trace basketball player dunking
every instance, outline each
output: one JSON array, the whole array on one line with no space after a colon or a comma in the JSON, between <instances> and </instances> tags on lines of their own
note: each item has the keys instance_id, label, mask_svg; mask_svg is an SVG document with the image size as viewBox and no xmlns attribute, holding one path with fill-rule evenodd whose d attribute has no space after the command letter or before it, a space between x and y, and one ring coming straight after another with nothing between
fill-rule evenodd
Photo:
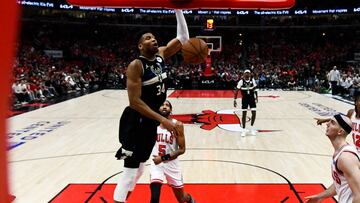
<instances>
[{"instance_id":1,"label":"basketball player dunking","mask_svg":"<svg viewBox=\"0 0 360 203\"><path fill-rule=\"evenodd\" d=\"M148 160L157 137L157 127L160 123L166 129L171 132L176 136L182 127L174 123L157 113L160 107L166 99L166 93L167 89L165 81L167 76L164 70L165 64L164 59L173 55L179 51L184 43L188 42L189 36L187 25L183 14L181 10L175 10L177 22L177 37L169 42L166 46L159 47L156 39L152 33L144 33L138 41L138 47L140 52L140 56L129 64L127 71L127 87L128 97L130 105L124 109L123 113L120 120L119 138L122 145L115 155L118 159L124 159L124 169L119 178L118 183L115 189L113 198L115 203L124 203L135 187L137 181L143 173L144 162Z\"/></svg>"},{"instance_id":2,"label":"basketball player dunking","mask_svg":"<svg viewBox=\"0 0 360 203\"><path fill-rule=\"evenodd\" d=\"M355 99L354 100L354 107L353 109L349 109L347 113L347 117L348 117L351 119L352 123L352 134L353 142L360 154L360 94L359 92L354 95ZM319 118L315 118L317 122L318 125L321 125L322 123L330 121L330 118L323 119Z\"/></svg>"},{"instance_id":3,"label":"basketball player dunking","mask_svg":"<svg viewBox=\"0 0 360 203\"><path fill-rule=\"evenodd\" d=\"M251 77L251 73L248 69L244 71L244 75L242 79L238 82L235 92L234 97L234 106L236 109L237 105L237 104L236 100L240 89L242 96L242 126L243 130L241 134L241 136L245 136L246 134L246 116L248 108L249 107L250 107L252 115L251 120L251 129L250 133L253 135L256 135L256 131L253 127L256 117L256 104L258 101L258 95L256 89L257 85L255 79Z\"/></svg>"},{"instance_id":4,"label":"basketball player dunking","mask_svg":"<svg viewBox=\"0 0 360 203\"><path fill-rule=\"evenodd\" d=\"M169 101L165 101L159 110L161 115L167 118L171 121L178 124L181 128L181 129L176 137L162 126L163 125L158 126L157 131L158 136L154 147L152 151L153 158L153 162L150 169L150 174L151 182L150 186L151 192L151 199L150 203L159 203L161 187L163 182L164 176L167 180L167 183L171 186L176 197L178 202L181 203L187 202L188 203L196 203L193 199L190 194L184 192L183 185L183 179L182 174L177 157L185 152L185 139L183 127L182 123L171 118L170 115L172 111L172 106Z\"/></svg>"}]
</instances>

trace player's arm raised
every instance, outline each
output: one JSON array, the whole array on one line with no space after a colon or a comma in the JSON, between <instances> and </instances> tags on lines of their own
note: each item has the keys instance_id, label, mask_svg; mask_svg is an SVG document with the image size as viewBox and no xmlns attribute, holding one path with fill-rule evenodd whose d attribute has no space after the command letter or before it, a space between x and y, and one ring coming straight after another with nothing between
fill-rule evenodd
<instances>
[{"instance_id":1,"label":"player's arm raised","mask_svg":"<svg viewBox=\"0 0 360 203\"><path fill-rule=\"evenodd\" d=\"M320 124L328 122L332 119L328 118L314 118L316 121L317 125L322 125Z\"/></svg>"},{"instance_id":2,"label":"player's arm raised","mask_svg":"<svg viewBox=\"0 0 360 203\"><path fill-rule=\"evenodd\" d=\"M184 16L182 12L182 10L176 9L175 8L175 13L177 21L177 37L173 39L165 46L159 47L159 53L162 57L166 58L170 57L176 53L181 49L182 45L182 44L186 43L189 39L189 33L186 21Z\"/></svg>"},{"instance_id":3,"label":"player's arm raised","mask_svg":"<svg viewBox=\"0 0 360 203\"><path fill-rule=\"evenodd\" d=\"M328 118L314 118L316 121L317 125L322 125L320 124L328 122L332 119ZM354 109L349 109L346 116L351 119L352 114L354 113Z\"/></svg>"}]
</instances>

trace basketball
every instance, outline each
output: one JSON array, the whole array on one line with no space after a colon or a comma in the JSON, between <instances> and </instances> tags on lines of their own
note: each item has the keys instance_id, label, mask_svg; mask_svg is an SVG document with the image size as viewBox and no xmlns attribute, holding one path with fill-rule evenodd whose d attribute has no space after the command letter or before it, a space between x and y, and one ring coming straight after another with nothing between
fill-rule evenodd
<instances>
[{"instance_id":1,"label":"basketball","mask_svg":"<svg viewBox=\"0 0 360 203\"><path fill-rule=\"evenodd\" d=\"M199 64L204 62L208 54L208 47L206 43L201 39L195 38L190 38L182 47L182 52L183 58L185 63L195 64Z\"/></svg>"}]
</instances>

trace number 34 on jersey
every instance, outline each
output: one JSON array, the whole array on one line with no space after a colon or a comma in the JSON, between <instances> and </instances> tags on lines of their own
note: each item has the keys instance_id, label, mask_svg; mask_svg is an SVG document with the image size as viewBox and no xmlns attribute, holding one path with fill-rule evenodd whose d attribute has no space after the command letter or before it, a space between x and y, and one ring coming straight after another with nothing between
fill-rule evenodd
<instances>
[{"instance_id":1,"label":"number 34 on jersey","mask_svg":"<svg viewBox=\"0 0 360 203\"><path fill-rule=\"evenodd\" d=\"M156 86L157 88L157 95L164 94L166 91L165 85L166 84L162 83Z\"/></svg>"}]
</instances>

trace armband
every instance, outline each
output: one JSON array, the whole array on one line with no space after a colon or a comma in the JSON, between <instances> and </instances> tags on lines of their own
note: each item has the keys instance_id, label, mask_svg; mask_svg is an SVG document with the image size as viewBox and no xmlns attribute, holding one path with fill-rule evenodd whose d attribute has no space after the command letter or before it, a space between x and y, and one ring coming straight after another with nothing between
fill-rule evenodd
<instances>
[{"instance_id":1,"label":"armband","mask_svg":"<svg viewBox=\"0 0 360 203\"><path fill-rule=\"evenodd\" d=\"M177 21L177 37L176 37L180 42L181 44L185 44L189 39L189 33L186 21L184 16L182 10L175 9L175 13Z\"/></svg>"},{"instance_id":2,"label":"armband","mask_svg":"<svg viewBox=\"0 0 360 203\"><path fill-rule=\"evenodd\" d=\"M161 160L164 161L170 160L171 158L170 154L166 154L166 155L161 156Z\"/></svg>"}]
</instances>

